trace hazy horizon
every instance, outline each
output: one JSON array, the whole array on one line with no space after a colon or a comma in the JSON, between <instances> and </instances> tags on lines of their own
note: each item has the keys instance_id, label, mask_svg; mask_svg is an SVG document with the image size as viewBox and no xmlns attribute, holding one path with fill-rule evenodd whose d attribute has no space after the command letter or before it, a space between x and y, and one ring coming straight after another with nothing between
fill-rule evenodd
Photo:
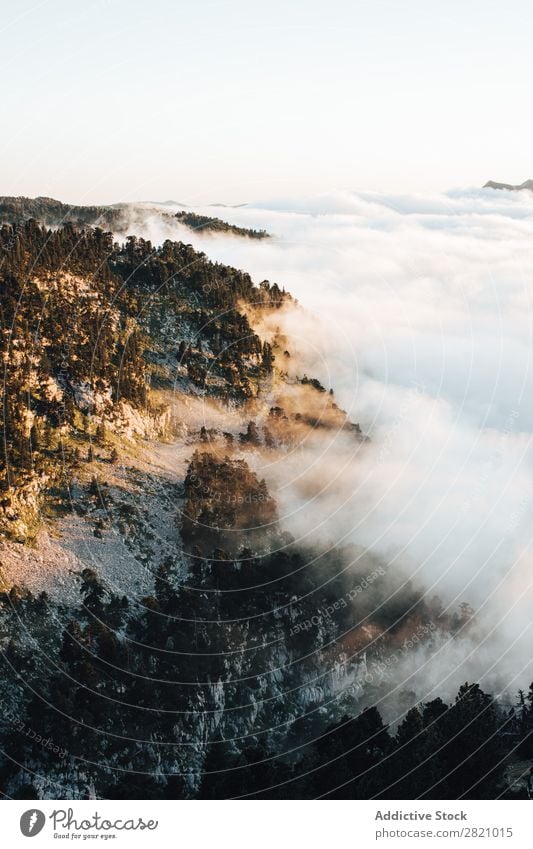
<instances>
[{"instance_id":1,"label":"hazy horizon","mask_svg":"<svg viewBox=\"0 0 533 849\"><path fill-rule=\"evenodd\" d=\"M38 4L24 0L15 9L3 2L1 66L4 78L14 81L3 92L4 113L11 117L3 132L1 182L3 194L56 197L69 203L107 203L170 198L193 205L211 203L235 204L279 196L349 189L358 191L437 192L452 186L483 185L489 178L517 184L533 175L528 141L533 128L527 104L533 60L529 37L533 8L520 0L507 3L504 16L497 5L478 2L433 4L412 0L400 5L382 0L372 4L335 0L327 5L299 0L287 5L275 0L266 7L235 0L197 4L97 2L77 6L58 0Z\"/></svg>"}]
</instances>

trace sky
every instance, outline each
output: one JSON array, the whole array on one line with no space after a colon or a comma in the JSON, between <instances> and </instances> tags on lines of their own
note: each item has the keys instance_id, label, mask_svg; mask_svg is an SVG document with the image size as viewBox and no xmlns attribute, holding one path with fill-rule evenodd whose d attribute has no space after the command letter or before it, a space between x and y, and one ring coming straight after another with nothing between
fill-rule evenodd
<instances>
[{"instance_id":1,"label":"sky","mask_svg":"<svg viewBox=\"0 0 533 849\"><path fill-rule=\"evenodd\" d=\"M533 77L533 5L521 0L446 0L329 0L288 0L207 2L116 0L76 3L63 0L0 2L0 66L2 77L1 194L57 197L71 203L174 199L189 204L252 202L282 196L344 190L359 191L430 192L483 184L488 178L516 183L533 176L533 111L530 107L530 82Z\"/></svg>"}]
</instances>

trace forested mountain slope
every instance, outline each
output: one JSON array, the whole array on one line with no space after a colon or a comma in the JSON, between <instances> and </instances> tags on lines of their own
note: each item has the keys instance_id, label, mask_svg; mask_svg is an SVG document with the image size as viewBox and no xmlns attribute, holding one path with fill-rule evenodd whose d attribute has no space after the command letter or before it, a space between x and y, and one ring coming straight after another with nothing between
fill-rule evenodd
<instances>
[{"instance_id":1,"label":"forested mountain slope","mask_svg":"<svg viewBox=\"0 0 533 849\"><path fill-rule=\"evenodd\" d=\"M254 283L246 272L213 262L187 244L168 241L157 247L132 235L120 244L104 229L83 229L70 222L52 228L26 217L0 229L0 267L4 437L0 475L2 701L0 787L5 795L29 798L178 798L268 795L285 797L398 795L429 787L423 756L471 725L458 743L445 744L431 778L436 796L456 793L449 772L459 768L466 746L473 750L469 771L460 778L466 791L479 774L478 793L496 794L502 785L501 729L525 736L532 710L524 700L520 720L504 715L478 687L465 687L450 710L438 699L409 711L396 733L386 728L375 705L394 680L395 668L409 648L462 637L474 617L466 604L454 614L362 548L333 540L327 545L295 540L279 509L276 476L268 486L269 467L328 439L345 439L356 455L366 447L362 431L335 403L333 390L292 366L291 341L276 331L265 338L251 316L277 316L292 300L277 283ZM413 777L406 777L404 755L413 761ZM401 711L413 707L404 691Z\"/></svg>"}]
</instances>

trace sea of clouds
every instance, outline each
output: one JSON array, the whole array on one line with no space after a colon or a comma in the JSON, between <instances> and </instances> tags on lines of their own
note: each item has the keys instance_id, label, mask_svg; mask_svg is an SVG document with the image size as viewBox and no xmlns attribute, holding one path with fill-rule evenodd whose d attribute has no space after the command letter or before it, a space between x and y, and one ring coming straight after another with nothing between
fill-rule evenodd
<instances>
[{"instance_id":1,"label":"sea of clouds","mask_svg":"<svg viewBox=\"0 0 533 849\"><path fill-rule=\"evenodd\" d=\"M443 647L443 663L428 663L423 672L428 688L452 674L453 684L474 676L494 686L513 690L533 679L532 559L533 509L533 401L532 366L533 194L474 189L430 197L349 192L234 207L194 209L241 226L266 229L274 238L261 241L187 231L174 225L162 232L157 216L147 219L143 234L157 243L163 237L181 237L213 258L249 271L256 282L266 279L286 287L300 303L279 317L279 326L292 339L298 367L335 389L336 400L371 439L365 446L350 447L345 435L302 450L264 472L276 485L284 521L298 539L307 540L311 533L333 541L353 541L374 551L393 569L396 565L451 608L466 600L475 607L481 631L470 654L453 643Z\"/></svg>"}]
</instances>

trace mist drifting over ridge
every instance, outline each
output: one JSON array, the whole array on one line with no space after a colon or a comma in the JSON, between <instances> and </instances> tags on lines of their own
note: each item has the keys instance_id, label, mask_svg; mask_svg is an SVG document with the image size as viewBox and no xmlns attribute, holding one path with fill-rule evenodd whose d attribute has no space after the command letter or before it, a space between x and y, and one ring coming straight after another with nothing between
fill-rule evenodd
<instances>
[{"instance_id":1,"label":"mist drifting over ridge","mask_svg":"<svg viewBox=\"0 0 533 849\"><path fill-rule=\"evenodd\" d=\"M259 243L196 231L181 235L175 224L162 226L157 216L146 218L141 234L157 243L166 237L183 238L213 258L250 271L255 280L269 279L285 286L302 304L286 309L265 332L285 331L299 355L290 367L317 375L326 387L334 386L337 400L371 440L355 457L339 437L318 452L313 446L262 473L277 485L282 519L298 539L308 539L309 529L330 539L355 542L377 552L393 569L396 563L448 607L465 600L473 603L484 631L483 642L471 654L450 644L444 647L440 663L433 659L424 670L426 681L438 683L453 668L453 682L477 677L499 688L528 682L531 633L527 612L531 598L533 479L531 444L533 403L531 367L531 271L533 267L533 194L473 189L431 197L347 192L231 208L206 207L196 211L221 217L237 226L266 229L274 238Z\"/></svg>"}]
</instances>

